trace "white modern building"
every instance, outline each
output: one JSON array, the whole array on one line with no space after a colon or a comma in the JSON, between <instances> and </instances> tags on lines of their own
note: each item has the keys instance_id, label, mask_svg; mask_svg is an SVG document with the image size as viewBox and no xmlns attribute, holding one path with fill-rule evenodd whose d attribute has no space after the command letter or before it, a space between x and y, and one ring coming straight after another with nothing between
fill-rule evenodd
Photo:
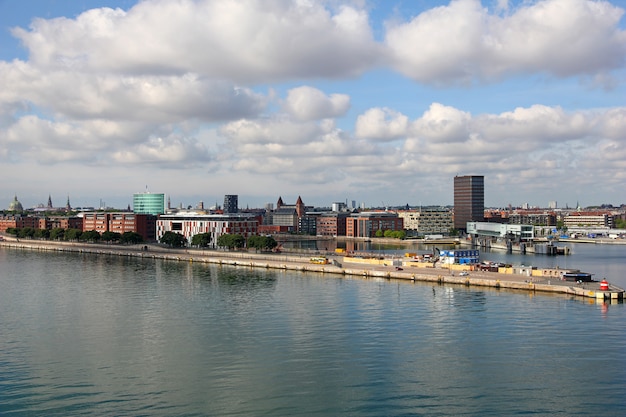
<instances>
[{"instance_id":1,"label":"white modern building","mask_svg":"<svg viewBox=\"0 0 626 417\"><path fill-rule=\"evenodd\" d=\"M607 213L595 213L589 212L583 213L573 212L563 218L564 225L569 228L600 227L612 228L614 225L614 216Z\"/></svg>"},{"instance_id":2,"label":"white modern building","mask_svg":"<svg viewBox=\"0 0 626 417\"><path fill-rule=\"evenodd\" d=\"M403 210L397 212L399 217L403 218L404 224L404 229L414 231L419 235L424 235L437 234L448 235L454 225L453 220L453 216L451 210L440 208L428 208L417 210Z\"/></svg>"},{"instance_id":3,"label":"white modern building","mask_svg":"<svg viewBox=\"0 0 626 417\"><path fill-rule=\"evenodd\" d=\"M486 222L467 222L467 234L482 237L507 238L516 241L531 241L534 237L534 229L533 225L515 224L492 223Z\"/></svg>"},{"instance_id":4,"label":"white modern building","mask_svg":"<svg viewBox=\"0 0 626 417\"><path fill-rule=\"evenodd\" d=\"M258 219L253 215L244 213L236 214L207 214L185 213L184 214L162 215L158 217L156 228L157 240L160 240L164 233L169 231L181 234L190 242L195 235L202 233L211 233L211 247L216 247L217 240L221 235L228 234L240 234L246 239L250 236L257 234L258 226Z\"/></svg>"}]
</instances>

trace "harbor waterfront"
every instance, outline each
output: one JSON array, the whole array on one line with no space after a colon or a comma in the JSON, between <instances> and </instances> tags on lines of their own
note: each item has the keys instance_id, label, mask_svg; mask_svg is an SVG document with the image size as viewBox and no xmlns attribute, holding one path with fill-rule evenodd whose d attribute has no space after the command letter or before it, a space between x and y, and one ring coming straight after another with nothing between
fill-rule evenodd
<instances>
[{"instance_id":1,"label":"harbor waterfront","mask_svg":"<svg viewBox=\"0 0 626 417\"><path fill-rule=\"evenodd\" d=\"M623 413L626 384L626 309L623 304L541 292L502 291L491 288L342 275L195 262L161 258L0 248L0 415L236 416L477 416L539 415L544 416L615 416Z\"/></svg>"},{"instance_id":2,"label":"harbor waterfront","mask_svg":"<svg viewBox=\"0 0 626 417\"><path fill-rule=\"evenodd\" d=\"M36 250L47 250L142 257L181 261L215 263L236 266L318 272L329 274L418 281L492 287L502 289L550 292L592 298L602 301L606 300L623 301L625 289L605 282L596 281L580 283L566 281L557 276L532 276L529 269L524 273L473 271L469 274L456 272L451 268L419 267L414 268L411 264L428 265L412 262L410 258L404 262L398 259L394 262L395 256L371 258L339 256L331 262L319 264L310 262L310 256L299 256L295 254L260 254L247 252L226 252L211 250L173 249L152 245L133 245L81 244L62 242L38 241L20 241L18 239L0 242L0 246ZM405 269L398 265L412 266Z\"/></svg>"}]
</instances>

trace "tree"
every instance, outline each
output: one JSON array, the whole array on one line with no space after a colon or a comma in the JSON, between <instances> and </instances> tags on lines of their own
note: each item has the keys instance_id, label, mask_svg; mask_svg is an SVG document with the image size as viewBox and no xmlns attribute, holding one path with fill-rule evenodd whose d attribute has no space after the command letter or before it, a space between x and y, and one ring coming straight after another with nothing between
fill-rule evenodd
<instances>
[{"instance_id":1,"label":"tree","mask_svg":"<svg viewBox=\"0 0 626 417\"><path fill-rule=\"evenodd\" d=\"M263 247L267 250L272 250L274 249L278 246L278 242L271 236L264 236L264 243Z\"/></svg>"},{"instance_id":2,"label":"tree","mask_svg":"<svg viewBox=\"0 0 626 417\"><path fill-rule=\"evenodd\" d=\"M160 240L161 243L177 248L186 246L187 240L182 234L170 231L166 231L163 235Z\"/></svg>"},{"instance_id":3,"label":"tree","mask_svg":"<svg viewBox=\"0 0 626 417\"><path fill-rule=\"evenodd\" d=\"M78 235L78 239L84 241L92 242L96 242L100 240L102 238L101 237L100 233L95 230L84 231L83 233ZM67 238L67 233L66 236Z\"/></svg>"},{"instance_id":4,"label":"tree","mask_svg":"<svg viewBox=\"0 0 626 417\"><path fill-rule=\"evenodd\" d=\"M402 239L406 238L406 231L402 230L390 230L388 229L383 232L384 237L389 238ZM377 236L378 238L378 233Z\"/></svg>"},{"instance_id":5,"label":"tree","mask_svg":"<svg viewBox=\"0 0 626 417\"><path fill-rule=\"evenodd\" d=\"M278 244L273 237L269 236L265 236L253 235L248 238L247 243L247 248L253 248L258 251L259 250L271 250L277 246Z\"/></svg>"},{"instance_id":6,"label":"tree","mask_svg":"<svg viewBox=\"0 0 626 417\"><path fill-rule=\"evenodd\" d=\"M35 237L37 238L44 239L48 239L50 235L50 230L46 229L36 229L35 232Z\"/></svg>"},{"instance_id":7,"label":"tree","mask_svg":"<svg viewBox=\"0 0 626 417\"><path fill-rule=\"evenodd\" d=\"M53 240L63 240L64 238L65 232L66 230L62 228L54 228L50 231L50 235L49 238Z\"/></svg>"},{"instance_id":8,"label":"tree","mask_svg":"<svg viewBox=\"0 0 626 417\"><path fill-rule=\"evenodd\" d=\"M375 231L375 237L382 237L384 236L384 232L380 229Z\"/></svg>"},{"instance_id":9,"label":"tree","mask_svg":"<svg viewBox=\"0 0 626 417\"><path fill-rule=\"evenodd\" d=\"M245 240L242 235L238 234L224 234L219 236L217 240L217 245L222 247L226 247L231 250L234 248L241 248L244 246Z\"/></svg>"},{"instance_id":10,"label":"tree","mask_svg":"<svg viewBox=\"0 0 626 417\"><path fill-rule=\"evenodd\" d=\"M18 233L17 236L21 238L33 238L35 234L35 229L31 227L26 227L18 229Z\"/></svg>"},{"instance_id":11,"label":"tree","mask_svg":"<svg viewBox=\"0 0 626 417\"><path fill-rule=\"evenodd\" d=\"M121 234L116 232L106 231L104 232L103 232L101 236L101 240L107 242L112 242L119 241L121 236Z\"/></svg>"},{"instance_id":12,"label":"tree","mask_svg":"<svg viewBox=\"0 0 626 417\"><path fill-rule=\"evenodd\" d=\"M193 236L191 242L192 246L203 247L207 247L210 245L212 238L211 233L201 233Z\"/></svg>"},{"instance_id":13,"label":"tree","mask_svg":"<svg viewBox=\"0 0 626 417\"><path fill-rule=\"evenodd\" d=\"M123 233L120 237L120 243L125 244L136 244L144 242L144 240L143 236L136 232L128 231Z\"/></svg>"},{"instance_id":14,"label":"tree","mask_svg":"<svg viewBox=\"0 0 626 417\"><path fill-rule=\"evenodd\" d=\"M6 233L12 235L17 236L19 231L19 229L11 227L10 227L6 229Z\"/></svg>"},{"instance_id":15,"label":"tree","mask_svg":"<svg viewBox=\"0 0 626 417\"><path fill-rule=\"evenodd\" d=\"M402 240L406 238L406 231L404 230L397 230L393 232L393 237L398 239Z\"/></svg>"}]
</instances>

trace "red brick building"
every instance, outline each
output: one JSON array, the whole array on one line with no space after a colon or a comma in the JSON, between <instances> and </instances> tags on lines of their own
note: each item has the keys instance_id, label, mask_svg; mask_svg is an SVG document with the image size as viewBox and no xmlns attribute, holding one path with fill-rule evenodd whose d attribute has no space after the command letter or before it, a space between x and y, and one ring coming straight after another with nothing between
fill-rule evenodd
<instances>
[{"instance_id":1,"label":"red brick building","mask_svg":"<svg viewBox=\"0 0 626 417\"><path fill-rule=\"evenodd\" d=\"M316 220L316 232L318 236L346 236L346 220L350 214L346 213L332 212L334 213L322 213Z\"/></svg>"},{"instance_id":2,"label":"red brick building","mask_svg":"<svg viewBox=\"0 0 626 417\"><path fill-rule=\"evenodd\" d=\"M84 214L82 231L89 231L94 230L101 234L107 231L122 234L126 232L135 232L141 235L147 241L151 241L156 240L156 226L157 216L146 214L137 214L129 212L90 212Z\"/></svg>"},{"instance_id":3,"label":"red brick building","mask_svg":"<svg viewBox=\"0 0 626 417\"><path fill-rule=\"evenodd\" d=\"M9 228L14 228L18 229L30 227L36 229L40 228L39 218L37 217L25 216L17 214L15 215L8 215L0 216L0 232L5 232Z\"/></svg>"},{"instance_id":4,"label":"red brick building","mask_svg":"<svg viewBox=\"0 0 626 417\"><path fill-rule=\"evenodd\" d=\"M402 231L404 225L403 220L397 213L389 212L363 212L361 213L353 214L346 219L346 236L351 237L374 237L378 230L384 231L388 230L395 231Z\"/></svg>"}]
</instances>

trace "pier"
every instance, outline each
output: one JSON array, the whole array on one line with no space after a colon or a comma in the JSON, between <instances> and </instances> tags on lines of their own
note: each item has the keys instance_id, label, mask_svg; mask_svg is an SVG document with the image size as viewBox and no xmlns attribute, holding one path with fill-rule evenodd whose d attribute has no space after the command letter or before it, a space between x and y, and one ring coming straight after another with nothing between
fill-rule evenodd
<instances>
[{"instance_id":1,"label":"pier","mask_svg":"<svg viewBox=\"0 0 626 417\"><path fill-rule=\"evenodd\" d=\"M0 242L0 247L23 250L47 251L85 253L107 256L126 256L182 262L194 262L243 267L313 272L338 276L352 276L382 279L395 279L436 283L440 285L449 284L524 291L533 293L538 292L563 294L593 299L623 302L624 289L610 284L603 289L598 281L576 282L567 281L555 276L537 276L476 270L469 272L447 268L435 267L435 262L417 266L411 258L381 258L365 261L361 258L350 258L342 256L329 256L329 264L310 263L310 256L266 253L234 252L194 249L171 249L156 245L135 245L131 246L58 242L5 240Z\"/></svg>"}]
</instances>

